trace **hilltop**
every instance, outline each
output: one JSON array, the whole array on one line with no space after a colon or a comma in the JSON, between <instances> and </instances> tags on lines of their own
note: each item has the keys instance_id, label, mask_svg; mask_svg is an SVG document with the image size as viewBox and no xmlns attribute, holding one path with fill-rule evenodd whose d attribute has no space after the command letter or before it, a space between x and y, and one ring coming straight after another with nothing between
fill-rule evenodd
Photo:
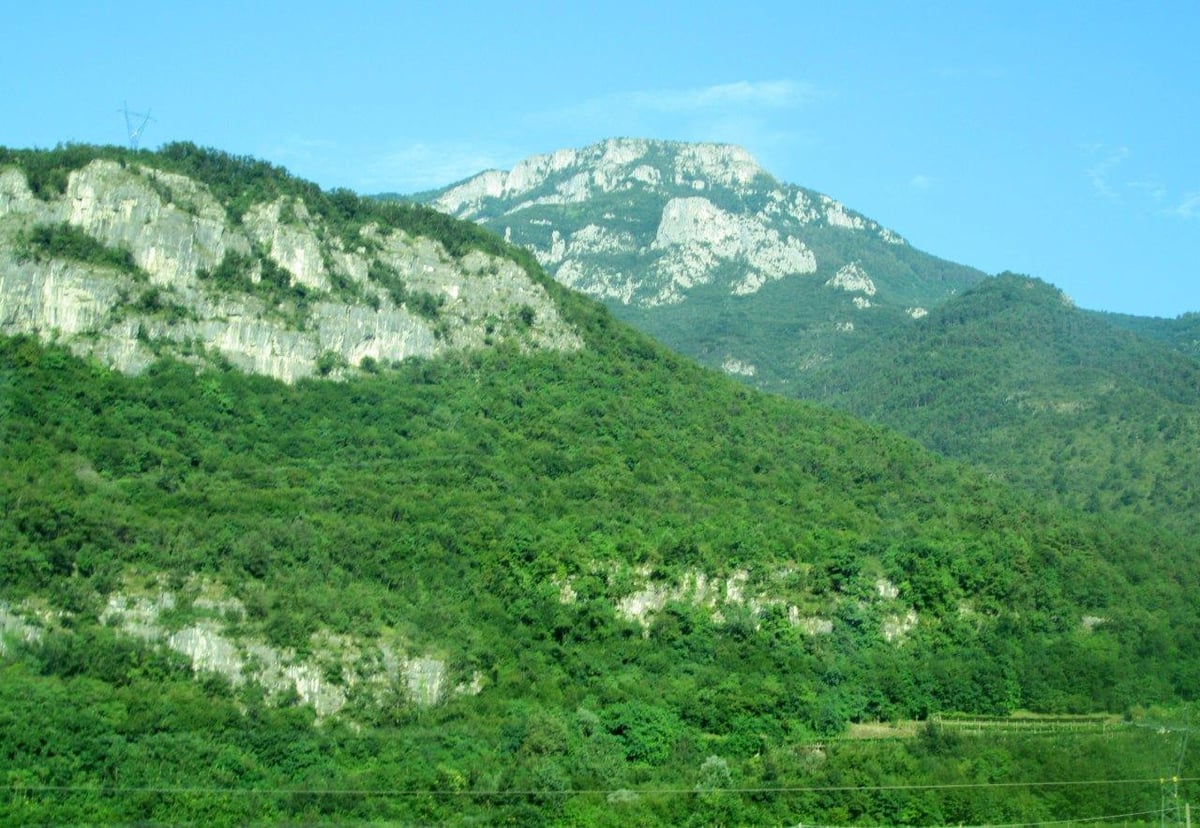
<instances>
[{"instance_id":1,"label":"hilltop","mask_svg":"<svg viewBox=\"0 0 1200 828\"><path fill-rule=\"evenodd\" d=\"M1142 520L1188 537L1194 534L1200 509L1199 466L1200 363L1177 348L1183 342L1144 337L1154 325L1080 310L1056 288L1040 280L1004 273L937 308L917 324L858 351L853 358L808 372L796 388L798 394L826 402L907 433L947 456L964 459L994 475L1068 506L1111 518Z\"/></svg>"},{"instance_id":2,"label":"hilltop","mask_svg":"<svg viewBox=\"0 0 1200 828\"><path fill-rule=\"evenodd\" d=\"M556 280L605 302L613 313L703 364L741 376L759 388L786 391L795 374L858 347L860 341L909 322L985 277L981 272L916 251L900 235L823 194L775 180L740 146L613 138L579 150L562 150L525 159L506 172L488 171L444 189L414 197L448 213L480 223L530 251Z\"/></svg>"}]
</instances>

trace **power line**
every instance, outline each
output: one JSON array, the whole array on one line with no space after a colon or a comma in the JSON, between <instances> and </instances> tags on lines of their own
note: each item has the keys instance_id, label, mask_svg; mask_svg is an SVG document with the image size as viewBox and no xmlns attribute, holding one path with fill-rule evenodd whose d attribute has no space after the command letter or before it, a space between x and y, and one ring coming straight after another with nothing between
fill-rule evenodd
<instances>
[{"instance_id":1,"label":"power line","mask_svg":"<svg viewBox=\"0 0 1200 828\"><path fill-rule=\"evenodd\" d=\"M349 789L243 788L217 787L152 787L45 785L9 785L2 788L14 793L163 794L170 795L204 794L265 795L396 797L419 796L492 797L571 795L604 795L625 792L646 796L691 795L697 794L818 793L910 791L1143 785L1160 785L1163 780L1157 776L1153 778L1038 781L869 785L781 786L731 787L722 788L590 789L437 790L433 789ZM1181 783L1200 781L1200 777L1189 777L1176 780Z\"/></svg>"},{"instance_id":2,"label":"power line","mask_svg":"<svg viewBox=\"0 0 1200 828\"><path fill-rule=\"evenodd\" d=\"M998 823L988 823L984 826L959 826L959 828L1031 828L1035 826L1066 825L1074 825L1103 822L1121 819L1128 819L1134 817L1144 817L1154 815L1159 811L1133 812L1057 820L1041 820L1034 822L996 824Z\"/></svg>"}]
</instances>

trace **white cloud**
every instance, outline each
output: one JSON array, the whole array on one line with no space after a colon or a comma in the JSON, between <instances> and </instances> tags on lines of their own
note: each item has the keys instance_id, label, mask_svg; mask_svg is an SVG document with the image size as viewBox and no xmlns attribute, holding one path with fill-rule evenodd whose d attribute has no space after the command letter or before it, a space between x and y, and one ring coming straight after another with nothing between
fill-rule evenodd
<instances>
[{"instance_id":1,"label":"white cloud","mask_svg":"<svg viewBox=\"0 0 1200 828\"><path fill-rule=\"evenodd\" d=\"M1105 198L1113 200L1117 199L1117 194L1109 182L1109 175L1132 154L1127 147L1121 146L1105 153L1103 157L1086 170L1085 174L1090 181L1096 193ZM1090 154L1095 155L1106 149L1103 145L1090 145Z\"/></svg>"},{"instance_id":2,"label":"white cloud","mask_svg":"<svg viewBox=\"0 0 1200 828\"><path fill-rule=\"evenodd\" d=\"M743 81L690 89L667 89L636 91L616 94L600 100L612 105L630 106L645 110L672 113L680 113L748 108L783 109L792 108L810 102L818 95L813 85L785 81L751 82Z\"/></svg>"},{"instance_id":3,"label":"white cloud","mask_svg":"<svg viewBox=\"0 0 1200 828\"><path fill-rule=\"evenodd\" d=\"M911 188L921 191L926 191L932 188L936 181L931 177L924 174L917 174L912 177L909 182Z\"/></svg>"},{"instance_id":4,"label":"white cloud","mask_svg":"<svg viewBox=\"0 0 1200 828\"><path fill-rule=\"evenodd\" d=\"M825 94L811 84L784 79L761 81L744 80L699 87L633 90L595 97L562 107L525 114L505 126L504 135L476 142L448 141L419 141L403 145L346 147L298 136L289 136L267 156L326 186L347 186L364 193L394 192L411 193L446 186L488 169L506 169L527 155L567 147L580 147L604 138L620 136L727 142L744 146L762 161L774 147L793 146L801 139L787 114L821 99Z\"/></svg>"},{"instance_id":5,"label":"white cloud","mask_svg":"<svg viewBox=\"0 0 1200 828\"><path fill-rule=\"evenodd\" d=\"M519 153L505 152L498 146L481 146L467 142L418 142L397 146L378 145L353 147L327 140L290 134L262 154L273 162L284 165L294 174L316 181L326 188L347 187L361 193L392 192L410 194L451 184L488 169L498 168L521 157Z\"/></svg>"},{"instance_id":6,"label":"white cloud","mask_svg":"<svg viewBox=\"0 0 1200 828\"><path fill-rule=\"evenodd\" d=\"M556 135L555 146L581 146L604 138L618 136L733 143L743 146L762 161L779 145L793 145L804 137L796 134L794 112L818 101L827 94L811 84L789 80L739 81L700 87L644 89L619 92L587 99L562 107L534 114L524 120L523 127L541 136Z\"/></svg>"},{"instance_id":7,"label":"white cloud","mask_svg":"<svg viewBox=\"0 0 1200 828\"><path fill-rule=\"evenodd\" d=\"M565 126L599 128L607 135L648 135L652 133L675 135L682 129L709 122L726 122L730 120L765 119L768 115L803 106L817 99L820 93L810 84L781 80L760 82L743 81L695 88L634 90L596 97L535 116L534 120L551 127Z\"/></svg>"},{"instance_id":8,"label":"white cloud","mask_svg":"<svg viewBox=\"0 0 1200 828\"><path fill-rule=\"evenodd\" d=\"M937 76L944 79L959 80L1002 80L1008 77L1010 73L1006 68L998 65L987 66L983 65L948 65L933 70Z\"/></svg>"},{"instance_id":9,"label":"white cloud","mask_svg":"<svg viewBox=\"0 0 1200 828\"><path fill-rule=\"evenodd\" d=\"M1167 194L1165 188L1156 180L1152 178L1146 178L1142 179L1127 181L1125 186L1132 192L1140 195L1155 203L1161 203Z\"/></svg>"},{"instance_id":10,"label":"white cloud","mask_svg":"<svg viewBox=\"0 0 1200 828\"><path fill-rule=\"evenodd\" d=\"M1200 191L1194 191L1185 194L1180 203L1173 208L1170 212L1174 215L1189 219L1200 219Z\"/></svg>"},{"instance_id":11,"label":"white cloud","mask_svg":"<svg viewBox=\"0 0 1200 828\"><path fill-rule=\"evenodd\" d=\"M294 173L298 169L310 167L324 157L332 153L336 148L333 142L323 139L313 138L294 134L281 137L272 145L261 150L262 157L270 159L274 163L281 164Z\"/></svg>"},{"instance_id":12,"label":"white cloud","mask_svg":"<svg viewBox=\"0 0 1200 828\"><path fill-rule=\"evenodd\" d=\"M1160 175L1147 168L1143 158L1134 159L1135 155L1128 146L1111 146L1097 143L1080 145L1080 150L1093 158L1093 163L1084 172L1091 184L1095 194L1110 202L1150 215L1200 220L1200 190L1185 191L1181 196L1176 188L1164 184ZM1119 180L1115 174L1119 167L1124 172Z\"/></svg>"}]
</instances>

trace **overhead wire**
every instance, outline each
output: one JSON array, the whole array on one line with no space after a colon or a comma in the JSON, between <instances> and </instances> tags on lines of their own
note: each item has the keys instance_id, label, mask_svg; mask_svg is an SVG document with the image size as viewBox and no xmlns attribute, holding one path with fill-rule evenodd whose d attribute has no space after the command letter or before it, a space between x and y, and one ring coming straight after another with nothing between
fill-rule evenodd
<instances>
[{"instance_id":1,"label":"overhead wire","mask_svg":"<svg viewBox=\"0 0 1200 828\"><path fill-rule=\"evenodd\" d=\"M1152 778L908 784L780 786L723 787L708 788L594 789L518 789L498 790L390 789L179 787L151 786L59 785L9 784L0 788L14 793L23 793L166 794L174 795L203 794L330 796L415 796L492 797L573 795L603 795L627 793L645 796L688 795L702 794L827 793L1032 788L1131 785L1160 785L1165 781L1159 777ZM1200 782L1200 777L1188 777L1175 780L1180 783Z\"/></svg>"}]
</instances>

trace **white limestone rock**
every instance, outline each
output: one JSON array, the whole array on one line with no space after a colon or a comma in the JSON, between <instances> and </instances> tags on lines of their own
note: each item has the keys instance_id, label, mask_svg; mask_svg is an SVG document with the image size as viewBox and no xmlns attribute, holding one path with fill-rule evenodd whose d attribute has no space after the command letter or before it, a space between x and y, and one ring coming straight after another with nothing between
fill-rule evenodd
<instances>
[{"instance_id":1,"label":"white limestone rock","mask_svg":"<svg viewBox=\"0 0 1200 828\"><path fill-rule=\"evenodd\" d=\"M225 677L235 687L252 681L262 686L272 698L282 698L292 692L321 717L339 714L347 703L349 689L360 684L378 689L398 687L416 706L429 707L443 702L449 693L479 693L483 686L482 676L473 673L469 679L451 689L449 672L444 661L429 655L406 656L394 641L374 640L319 631L312 637L311 656L300 659L293 650L274 647L260 639L238 635L230 629L228 615L241 615L241 602L227 595L219 584L210 581L199 584L203 594L183 603L177 593L157 587L146 590L129 589L111 594L100 617L101 622L150 644L168 648L188 658L197 674L212 673ZM174 630L162 621L162 612L178 608L211 613ZM10 619L5 606L0 604L0 633L25 630L20 621Z\"/></svg>"},{"instance_id":2,"label":"white limestone rock","mask_svg":"<svg viewBox=\"0 0 1200 828\"><path fill-rule=\"evenodd\" d=\"M895 614L886 616L883 620L881 630L883 638L890 643L901 643L906 635L917 627L919 620L917 612L913 609L909 609L903 616Z\"/></svg>"},{"instance_id":3,"label":"white limestone rock","mask_svg":"<svg viewBox=\"0 0 1200 828\"><path fill-rule=\"evenodd\" d=\"M722 368L726 373L737 376L752 377L757 374L757 369L755 365L735 358L730 356L725 358L722 364Z\"/></svg>"},{"instance_id":4,"label":"white limestone rock","mask_svg":"<svg viewBox=\"0 0 1200 828\"><path fill-rule=\"evenodd\" d=\"M876 292L876 287L863 268L856 262L852 262L838 269L835 275L824 284L828 286L839 288L848 292L859 292L868 296L874 296Z\"/></svg>"},{"instance_id":5,"label":"white limestone rock","mask_svg":"<svg viewBox=\"0 0 1200 828\"><path fill-rule=\"evenodd\" d=\"M21 614L16 613L10 605L5 602L0 601L0 655L6 654L8 650L8 639L21 644L34 644L42 640L45 631L41 625L29 623L28 619Z\"/></svg>"},{"instance_id":6,"label":"white limestone rock","mask_svg":"<svg viewBox=\"0 0 1200 828\"><path fill-rule=\"evenodd\" d=\"M583 340L562 319L551 297L514 262L474 252L454 261L437 241L364 227L364 244L355 250L320 228L301 199L289 198L250 207L240 224L235 225L205 187L184 176L99 159L70 174L64 195L45 201L33 196L23 174L15 168L0 169L0 333L56 338L81 355L91 355L122 371L136 374L152 362L161 348L192 354L196 342L243 370L291 382L316 374L323 355L333 353L343 365L356 366L366 357L381 363L477 348L515 338L527 347L577 351ZM232 252L249 258L256 245L287 273L292 283L310 291L307 318L294 320L247 292L216 290L202 277ZM35 224L69 222L106 245L125 248L150 280L110 267L64 260L18 261L12 250L19 233ZM395 270L411 292L443 297L436 321L394 303L386 292L367 278L373 260ZM152 289L175 310L170 316L141 311L130 305ZM331 293L334 276L373 301L373 305ZM607 244L599 228L582 243Z\"/></svg>"},{"instance_id":7,"label":"white limestone rock","mask_svg":"<svg viewBox=\"0 0 1200 828\"><path fill-rule=\"evenodd\" d=\"M253 205L243 217L242 223L254 241L266 247L272 260L291 274L293 282L318 291L328 290L330 286L329 278L322 256L322 246L311 225L307 209L302 200L281 198L272 203ZM291 220L286 222L281 219L285 211L291 214Z\"/></svg>"},{"instance_id":8,"label":"white limestone rock","mask_svg":"<svg viewBox=\"0 0 1200 828\"><path fill-rule=\"evenodd\" d=\"M109 246L129 248L137 265L148 273L154 284L182 286L193 284L197 270L215 268L229 248L244 254L249 252L249 242L228 227L225 212L206 189L184 176L138 167L126 168L112 161L96 160L69 176L65 195L53 205L61 217Z\"/></svg>"}]
</instances>

